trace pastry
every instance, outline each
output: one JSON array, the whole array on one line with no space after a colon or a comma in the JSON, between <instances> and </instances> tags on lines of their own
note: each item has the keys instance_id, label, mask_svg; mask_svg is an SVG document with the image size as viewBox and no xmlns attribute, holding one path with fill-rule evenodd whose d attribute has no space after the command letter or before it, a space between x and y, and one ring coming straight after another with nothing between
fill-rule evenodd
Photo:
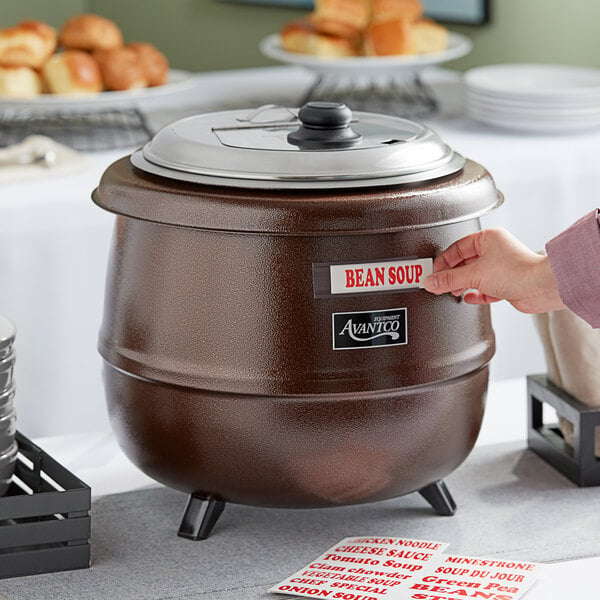
<instances>
[{"instance_id":1,"label":"pastry","mask_svg":"<svg viewBox=\"0 0 600 600\"><path fill-rule=\"evenodd\" d=\"M55 30L41 21L29 20L20 23L13 27L0 30L0 66L24 66L34 68L40 68L56 48L57 38Z\"/></svg>"},{"instance_id":2,"label":"pastry","mask_svg":"<svg viewBox=\"0 0 600 600\"><path fill-rule=\"evenodd\" d=\"M43 67L43 78L49 92L56 94L81 95L101 92L103 88L101 73L97 61L89 54L79 50L67 50L60 53L54 54Z\"/></svg>"},{"instance_id":3,"label":"pastry","mask_svg":"<svg viewBox=\"0 0 600 600\"><path fill-rule=\"evenodd\" d=\"M133 42L126 45L126 47L131 49L136 53L138 62L143 71L149 86L156 86L166 84L169 68L169 62L165 55L150 43L138 42Z\"/></svg>"},{"instance_id":4,"label":"pastry","mask_svg":"<svg viewBox=\"0 0 600 600\"><path fill-rule=\"evenodd\" d=\"M423 18L423 6L421 0L315 0L315 10L303 20L290 23L280 31L281 47L287 51L304 53L327 57L409 55L443 51L447 47L448 39L447 29L431 20Z\"/></svg>"},{"instance_id":5,"label":"pastry","mask_svg":"<svg viewBox=\"0 0 600 600\"><path fill-rule=\"evenodd\" d=\"M288 23L280 32L281 45L283 49L289 52L308 54L323 57L345 57L358 55L359 51L358 44L355 40L319 31L312 20L308 19Z\"/></svg>"},{"instance_id":6,"label":"pastry","mask_svg":"<svg viewBox=\"0 0 600 600\"><path fill-rule=\"evenodd\" d=\"M123 46L123 37L119 28L113 21L95 14L81 14L71 18L63 24L59 34L59 42L62 47L66 49L76 49L90 51L117 48Z\"/></svg>"},{"instance_id":7,"label":"pastry","mask_svg":"<svg viewBox=\"0 0 600 600\"><path fill-rule=\"evenodd\" d=\"M146 87L148 84L148 80L141 65L138 60L138 55L133 49L126 47L112 49L95 51L93 55L97 61L100 69L105 88L109 90L127 90Z\"/></svg>"},{"instance_id":8,"label":"pastry","mask_svg":"<svg viewBox=\"0 0 600 600\"><path fill-rule=\"evenodd\" d=\"M371 9L370 0L315 0L315 11L311 13L310 18L320 32L348 38L359 37L361 32L369 23L371 16Z\"/></svg>"},{"instance_id":9,"label":"pastry","mask_svg":"<svg viewBox=\"0 0 600 600\"><path fill-rule=\"evenodd\" d=\"M404 19L391 19L391 20L371 22L364 35L364 48L367 55L377 56L398 55L410 55L443 51L447 46L448 32L444 27L428 19L424 19L414 22Z\"/></svg>"},{"instance_id":10,"label":"pastry","mask_svg":"<svg viewBox=\"0 0 600 600\"><path fill-rule=\"evenodd\" d=\"M404 54L412 54L413 50L412 35L409 21L404 19L394 19L390 20L377 21L370 24L366 30L364 36L364 50L366 55L377 56Z\"/></svg>"},{"instance_id":11,"label":"pastry","mask_svg":"<svg viewBox=\"0 0 600 600\"><path fill-rule=\"evenodd\" d=\"M40 76L32 69L28 67L10 66L0 67L0 96L12 98L32 98L38 96L42 91L42 84Z\"/></svg>"},{"instance_id":12,"label":"pastry","mask_svg":"<svg viewBox=\"0 0 600 600\"><path fill-rule=\"evenodd\" d=\"M380 21L400 18L411 21L415 21L421 18L423 14L423 7L420 0L371 0L372 9L371 18L372 21Z\"/></svg>"},{"instance_id":13,"label":"pastry","mask_svg":"<svg viewBox=\"0 0 600 600\"><path fill-rule=\"evenodd\" d=\"M440 52L446 50L448 46L448 30L443 26L429 19L421 19L414 22L412 26L413 34L413 45L414 53L420 54L425 53Z\"/></svg>"}]
</instances>

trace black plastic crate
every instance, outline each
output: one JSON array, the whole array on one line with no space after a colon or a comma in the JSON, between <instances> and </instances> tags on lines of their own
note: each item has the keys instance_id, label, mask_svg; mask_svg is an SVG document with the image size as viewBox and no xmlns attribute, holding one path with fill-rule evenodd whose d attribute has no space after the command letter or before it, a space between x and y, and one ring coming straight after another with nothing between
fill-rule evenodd
<instances>
[{"instance_id":1,"label":"black plastic crate","mask_svg":"<svg viewBox=\"0 0 600 600\"><path fill-rule=\"evenodd\" d=\"M16 435L19 452L12 482L6 494L0 498L0 578L30 575L90 567L90 524L91 488L75 476L18 431Z\"/></svg>"},{"instance_id":2,"label":"black plastic crate","mask_svg":"<svg viewBox=\"0 0 600 600\"><path fill-rule=\"evenodd\" d=\"M600 409L587 406L561 388L555 385L545 375L529 375L527 379L528 407L528 447L576 484L581 487L595 486L600 485L600 461L595 455L595 437L596 427L600 427ZM553 407L559 414L573 424L573 446L567 443L563 437L557 423L547 425L543 420L543 403Z\"/></svg>"}]
</instances>

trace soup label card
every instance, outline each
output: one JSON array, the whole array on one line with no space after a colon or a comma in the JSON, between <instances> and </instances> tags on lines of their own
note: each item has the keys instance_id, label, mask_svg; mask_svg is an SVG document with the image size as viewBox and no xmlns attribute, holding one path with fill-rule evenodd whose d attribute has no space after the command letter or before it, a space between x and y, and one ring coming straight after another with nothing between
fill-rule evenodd
<instances>
[{"instance_id":1,"label":"soup label card","mask_svg":"<svg viewBox=\"0 0 600 600\"><path fill-rule=\"evenodd\" d=\"M431 563L440 563L441 553L449 544L440 542L392 537L351 537L344 539L317 558L306 567L272 588L268 592L338 600L382 600L401 597L394 592L404 586Z\"/></svg>"},{"instance_id":2,"label":"soup label card","mask_svg":"<svg viewBox=\"0 0 600 600\"><path fill-rule=\"evenodd\" d=\"M427 572L420 573L410 581L406 594L396 596L397 600L463 600L468 599L491 600L515 600L523 595L540 576L543 565L529 562L481 558L453 555L443 555L443 561Z\"/></svg>"},{"instance_id":3,"label":"soup label card","mask_svg":"<svg viewBox=\"0 0 600 600\"><path fill-rule=\"evenodd\" d=\"M542 565L523 561L504 560L444 554L448 544L441 542L393 537L353 537L344 539L317 558L306 567L272 588L268 592L337 600L518 600L540 576Z\"/></svg>"}]
</instances>

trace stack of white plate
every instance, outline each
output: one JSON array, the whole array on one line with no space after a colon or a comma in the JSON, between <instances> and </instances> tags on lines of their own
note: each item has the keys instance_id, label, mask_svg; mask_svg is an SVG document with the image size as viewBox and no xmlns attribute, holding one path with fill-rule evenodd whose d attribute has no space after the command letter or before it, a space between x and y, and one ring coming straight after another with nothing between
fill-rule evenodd
<instances>
[{"instance_id":1,"label":"stack of white plate","mask_svg":"<svg viewBox=\"0 0 600 600\"><path fill-rule=\"evenodd\" d=\"M554 65L528 64L502 64L475 68L464 74L467 115L475 120L496 126L522 131L544 133L564 133L590 130L600 126L600 69Z\"/></svg>"}]
</instances>

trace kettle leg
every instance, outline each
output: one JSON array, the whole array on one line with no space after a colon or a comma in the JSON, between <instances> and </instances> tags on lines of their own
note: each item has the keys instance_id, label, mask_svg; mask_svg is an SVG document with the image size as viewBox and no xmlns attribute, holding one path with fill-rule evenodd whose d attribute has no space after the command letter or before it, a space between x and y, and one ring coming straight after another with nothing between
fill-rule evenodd
<instances>
[{"instance_id":1,"label":"kettle leg","mask_svg":"<svg viewBox=\"0 0 600 600\"><path fill-rule=\"evenodd\" d=\"M418 491L421 495L433 508L438 515L445 516L452 516L455 512L456 508L456 504L444 482L441 480L426 486Z\"/></svg>"},{"instance_id":2,"label":"kettle leg","mask_svg":"<svg viewBox=\"0 0 600 600\"><path fill-rule=\"evenodd\" d=\"M192 493L189 497L179 529L178 536L186 538L194 541L206 539L210 534L214 526L221 514L225 506L225 502L214 498L200 496Z\"/></svg>"}]
</instances>

